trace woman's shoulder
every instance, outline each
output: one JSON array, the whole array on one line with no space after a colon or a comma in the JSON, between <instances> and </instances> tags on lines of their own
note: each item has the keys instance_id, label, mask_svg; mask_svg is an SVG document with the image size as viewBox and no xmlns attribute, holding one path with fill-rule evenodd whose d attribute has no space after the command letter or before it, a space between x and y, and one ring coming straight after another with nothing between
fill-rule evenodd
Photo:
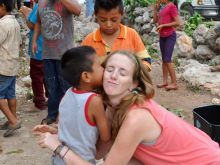
<instances>
[{"instance_id":1,"label":"woman's shoulder","mask_svg":"<svg viewBox=\"0 0 220 165\"><path fill-rule=\"evenodd\" d=\"M147 118L152 117L152 113L151 115L150 110L149 108L145 106L146 107L135 107L128 111L125 118L127 121L128 122L132 124L139 123L142 121L146 121Z\"/></svg>"}]
</instances>

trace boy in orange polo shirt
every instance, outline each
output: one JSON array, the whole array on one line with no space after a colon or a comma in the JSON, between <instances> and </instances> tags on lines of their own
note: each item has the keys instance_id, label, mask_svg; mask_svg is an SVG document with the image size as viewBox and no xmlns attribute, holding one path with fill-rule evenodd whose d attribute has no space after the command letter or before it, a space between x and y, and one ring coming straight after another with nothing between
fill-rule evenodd
<instances>
[{"instance_id":1,"label":"boy in orange polo shirt","mask_svg":"<svg viewBox=\"0 0 220 165\"><path fill-rule=\"evenodd\" d=\"M122 0L96 0L95 2L94 11L97 21L98 25L99 23L100 28L93 32L87 35L85 39L83 40L82 45L86 45L91 46L95 49L97 54L100 58L102 60L108 54L113 51L120 50L125 50L135 54L140 57L145 65L151 70L151 58L148 53L140 37L137 32L133 29L128 27L121 24L121 19L124 12L124 9Z\"/></svg>"}]
</instances>

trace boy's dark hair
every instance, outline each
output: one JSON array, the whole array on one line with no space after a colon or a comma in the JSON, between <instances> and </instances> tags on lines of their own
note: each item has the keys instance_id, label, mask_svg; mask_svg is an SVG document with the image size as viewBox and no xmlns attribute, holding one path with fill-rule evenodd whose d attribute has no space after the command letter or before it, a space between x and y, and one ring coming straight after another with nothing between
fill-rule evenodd
<instances>
[{"instance_id":1,"label":"boy's dark hair","mask_svg":"<svg viewBox=\"0 0 220 165\"><path fill-rule=\"evenodd\" d=\"M67 50L64 54L61 60L61 73L64 79L68 82L74 87L78 87L78 85L79 85L82 72L88 71L86 72L90 72L94 71L92 69L93 62L91 58L90 57L96 54L95 50L92 47L88 46L79 46L81 47L77 47Z\"/></svg>"},{"instance_id":2,"label":"boy's dark hair","mask_svg":"<svg viewBox=\"0 0 220 165\"><path fill-rule=\"evenodd\" d=\"M4 5L6 9L7 12L11 12L13 9L14 4L13 6L14 2L14 0L0 0L0 4L1 6Z\"/></svg>"},{"instance_id":3,"label":"boy's dark hair","mask_svg":"<svg viewBox=\"0 0 220 165\"><path fill-rule=\"evenodd\" d=\"M124 7L123 2L122 0L95 0L94 11L95 14L97 14L100 9L105 9L103 10L109 11L115 8L119 7L119 11L123 16L124 11Z\"/></svg>"}]
</instances>

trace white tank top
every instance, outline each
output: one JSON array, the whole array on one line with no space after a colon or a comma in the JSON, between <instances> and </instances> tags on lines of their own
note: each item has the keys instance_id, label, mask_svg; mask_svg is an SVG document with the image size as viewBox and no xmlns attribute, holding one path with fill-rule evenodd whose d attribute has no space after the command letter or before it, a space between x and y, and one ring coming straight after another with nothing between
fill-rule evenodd
<instances>
[{"instance_id":1,"label":"white tank top","mask_svg":"<svg viewBox=\"0 0 220 165\"><path fill-rule=\"evenodd\" d=\"M98 137L98 131L95 123L93 123L89 120L88 113L88 108L90 101L92 97L97 95L97 94L90 92L85 92L79 91L73 88L69 88L62 99L59 106L59 115L58 134L60 141L61 141L77 154L84 159L92 163L95 163L96 145L96 144ZM54 160L52 164L60 165L64 164L65 165L64 161L57 156Z\"/></svg>"}]
</instances>

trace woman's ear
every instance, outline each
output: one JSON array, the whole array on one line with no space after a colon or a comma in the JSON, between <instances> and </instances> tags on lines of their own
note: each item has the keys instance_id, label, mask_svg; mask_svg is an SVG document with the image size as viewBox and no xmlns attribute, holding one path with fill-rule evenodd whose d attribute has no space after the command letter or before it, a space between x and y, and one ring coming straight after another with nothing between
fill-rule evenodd
<instances>
[{"instance_id":1,"label":"woman's ear","mask_svg":"<svg viewBox=\"0 0 220 165\"><path fill-rule=\"evenodd\" d=\"M88 72L82 72L81 77L81 82L90 83L91 81L91 74Z\"/></svg>"},{"instance_id":2,"label":"woman's ear","mask_svg":"<svg viewBox=\"0 0 220 165\"><path fill-rule=\"evenodd\" d=\"M139 84L138 81L137 81L133 82L133 83L131 87L132 88L128 90L132 91L134 88L137 88Z\"/></svg>"},{"instance_id":3,"label":"woman's ear","mask_svg":"<svg viewBox=\"0 0 220 165\"><path fill-rule=\"evenodd\" d=\"M139 83L138 81L134 81L133 85L133 89L134 88L138 87Z\"/></svg>"}]
</instances>

